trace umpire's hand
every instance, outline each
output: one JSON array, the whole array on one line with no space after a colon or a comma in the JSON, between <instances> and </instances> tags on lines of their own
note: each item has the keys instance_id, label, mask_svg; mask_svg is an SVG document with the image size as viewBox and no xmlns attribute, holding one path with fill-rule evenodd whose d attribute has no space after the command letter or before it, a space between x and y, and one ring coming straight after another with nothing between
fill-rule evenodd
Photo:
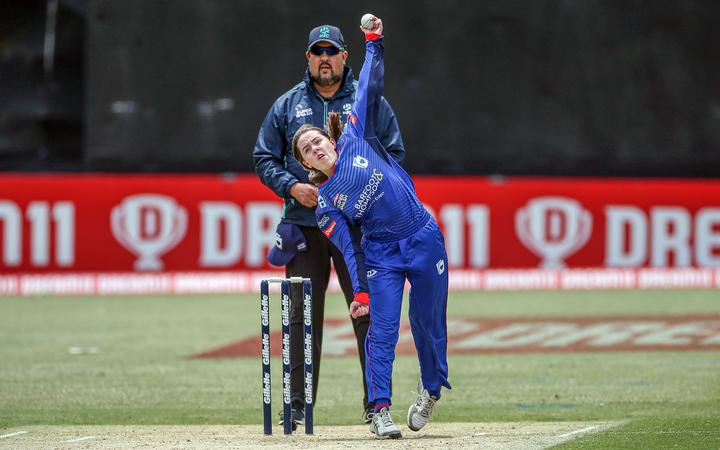
<instances>
[{"instance_id":1,"label":"umpire's hand","mask_svg":"<svg viewBox=\"0 0 720 450\"><path fill-rule=\"evenodd\" d=\"M290 194L301 204L306 207L313 208L317 205L318 194L318 190L316 186L310 184L297 182L290 189Z\"/></svg>"}]
</instances>

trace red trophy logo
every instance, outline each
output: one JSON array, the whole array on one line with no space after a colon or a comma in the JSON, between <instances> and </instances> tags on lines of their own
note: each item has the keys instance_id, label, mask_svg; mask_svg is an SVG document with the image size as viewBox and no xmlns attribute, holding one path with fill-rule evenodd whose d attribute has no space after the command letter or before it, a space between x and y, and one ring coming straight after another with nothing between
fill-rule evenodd
<instances>
[{"instance_id":1,"label":"red trophy logo","mask_svg":"<svg viewBox=\"0 0 720 450\"><path fill-rule=\"evenodd\" d=\"M547 269L557 269L565 267L564 259L578 250L588 241L592 230L592 217L589 211L583 209L580 203L572 199L561 197L539 197L529 201L525 206L516 212L515 221L516 233L523 244L542 259L540 266Z\"/></svg>"},{"instance_id":2,"label":"red trophy logo","mask_svg":"<svg viewBox=\"0 0 720 450\"><path fill-rule=\"evenodd\" d=\"M162 270L164 266L162 261L159 257L174 247L181 241L185 234L187 226L187 212L182 206L178 205L173 198L161 195L149 194L141 194L127 197L111 211L111 222L113 235L123 246L138 257L134 265L134 269L140 271L157 271Z\"/></svg>"}]
</instances>

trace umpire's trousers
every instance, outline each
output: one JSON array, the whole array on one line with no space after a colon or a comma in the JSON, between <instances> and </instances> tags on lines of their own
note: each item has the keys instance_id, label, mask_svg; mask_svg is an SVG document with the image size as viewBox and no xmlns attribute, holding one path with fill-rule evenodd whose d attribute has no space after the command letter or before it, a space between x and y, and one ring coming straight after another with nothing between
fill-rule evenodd
<instances>
[{"instance_id":1,"label":"umpire's trousers","mask_svg":"<svg viewBox=\"0 0 720 450\"><path fill-rule=\"evenodd\" d=\"M318 227L301 227L307 242L307 251L298 253L286 266L286 276L300 276L312 279L313 361L313 402L315 402L319 382L320 360L322 345L325 298L331 271L331 259L335 268L348 308L353 299L353 290L347 267L342 254L321 231ZM304 403L304 365L302 285L293 283L291 289L296 289L292 294L293 301L290 314L291 340L290 358L291 362L291 400L294 408L300 408ZM355 319L351 319L356 337L360 366L359 374L363 381L363 407L367 406L368 402L367 386L364 374L365 368L365 341L369 325L369 314Z\"/></svg>"}]
</instances>

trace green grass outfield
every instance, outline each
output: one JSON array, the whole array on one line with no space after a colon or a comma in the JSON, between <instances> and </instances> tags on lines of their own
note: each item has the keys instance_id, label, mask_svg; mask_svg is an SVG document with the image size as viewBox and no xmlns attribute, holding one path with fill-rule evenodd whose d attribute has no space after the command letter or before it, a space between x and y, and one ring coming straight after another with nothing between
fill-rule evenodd
<instances>
[{"instance_id":1,"label":"green grass outfield","mask_svg":"<svg viewBox=\"0 0 720 450\"><path fill-rule=\"evenodd\" d=\"M260 362L258 358L188 359L189 355L207 351L259 333L259 302L256 294L239 296L89 297L0 298L0 432L21 426L44 425L122 425L261 424ZM720 448L720 351L449 355L452 391L445 391L432 420L439 422L616 421L624 424L603 433L588 435L564 444L560 448ZM451 317L634 316L701 314L720 315L720 291L582 291L499 293L451 293L448 312ZM357 358L323 358L315 425L358 424L361 410L361 388ZM402 410L413 400L417 374L416 357L402 356L395 362L394 403ZM273 359L274 412L281 408L280 362ZM345 316L344 302L335 295L329 297L326 317ZM97 349L97 353L71 354L71 347ZM279 328L277 300L272 306L273 328Z\"/></svg>"}]
</instances>

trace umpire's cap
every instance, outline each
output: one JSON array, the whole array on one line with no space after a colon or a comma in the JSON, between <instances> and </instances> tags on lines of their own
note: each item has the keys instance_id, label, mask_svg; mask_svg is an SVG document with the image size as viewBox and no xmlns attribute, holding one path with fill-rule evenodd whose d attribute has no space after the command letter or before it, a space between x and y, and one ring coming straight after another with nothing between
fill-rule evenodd
<instances>
[{"instance_id":1,"label":"umpire's cap","mask_svg":"<svg viewBox=\"0 0 720 450\"><path fill-rule=\"evenodd\" d=\"M316 43L324 41L332 44L339 49L345 51L345 45L342 33L338 27L330 25L322 25L312 29L309 34L307 50L308 50Z\"/></svg>"}]
</instances>

